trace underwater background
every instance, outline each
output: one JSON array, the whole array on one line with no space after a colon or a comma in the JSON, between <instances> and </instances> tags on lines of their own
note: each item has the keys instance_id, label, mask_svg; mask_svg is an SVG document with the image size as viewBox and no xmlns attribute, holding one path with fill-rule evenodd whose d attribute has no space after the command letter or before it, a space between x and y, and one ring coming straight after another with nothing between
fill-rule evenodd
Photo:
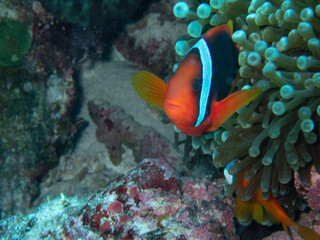
<instances>
[{"instance_id":1,"label":"underwater background","mask_svg":"<svg viewBox=\"0 0 320 240\"><path fill-rule=\"evenodd\" d=\"M0 206L0 239L244 239L289 239L281 225L266 221L260 225L250 217L242 224L234 217L235 195L243 201L250 201L259 187L263 198L274 196L290 218L320 233L320 159L319 155L320 91L320 2L308 0L252 0L193 0L182 2L175 0L93 0L89 1L55 0L0 0ZM181 133L162 112L140 99L131 85L131 76L138 70L149 70L165 80L200 37L211 28L225 24L229 19L234 23L232 39L241 49L238 60L239 70L236 88L259 87L264 92L251 103L235 113L216 132L192 137ZM223 175L223 168L236 159L240 161L228 170L236 180L228 186ZM247 188L242 188L239 183L245 172L251 181ZM293 231L293 239L302 239Z\"/></svg>"}]
</instances>

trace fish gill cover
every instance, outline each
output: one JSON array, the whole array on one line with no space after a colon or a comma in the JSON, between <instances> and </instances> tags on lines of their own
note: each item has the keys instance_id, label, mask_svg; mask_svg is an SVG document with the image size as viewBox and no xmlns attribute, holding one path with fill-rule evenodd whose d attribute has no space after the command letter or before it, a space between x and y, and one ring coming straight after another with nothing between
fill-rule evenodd
<instances>
[{"instance_id":1,"label":"fish gill cover","mask_svg":"<svg viewBox=\"0 0 320 240\"><path fill-rule=\"evenodd\" d=\"M241 159L241 163L232 166L229 171L237 179L226 189L226 195L231 195L235 190L242 201L250 200L257 188L261 187L263 199L268 199L270 192L275 196L283 196L293 191L293 176L295 172L305 186L310 186L310 168L314 165L319 172L319 158L317 154L319 149L320 81L320 46L319 37L320 5L313 1L273 1L255 0L251 1L229 0L211 0L210 4L193 1L193 6L189 7L186 2L178 2L172 10L177 18L184 18L190 22L188 26L189 37L178 40L175 47L177 54L183 56L187 53L190 47L211 27L225 24L230 18L235 24L232 38L241 48L238 61L240 66L239 73L238 87L258 87L263 89L263 93L249 105L241 109L226 121L218 131L198 137L192 137L192 145L195 150L201 148L205 154L211 154L215 167L224 167L234 159ZM246 181L255 178L245 190L239 186L240 179L247 170Z\"/></svg>"}]
</instances>

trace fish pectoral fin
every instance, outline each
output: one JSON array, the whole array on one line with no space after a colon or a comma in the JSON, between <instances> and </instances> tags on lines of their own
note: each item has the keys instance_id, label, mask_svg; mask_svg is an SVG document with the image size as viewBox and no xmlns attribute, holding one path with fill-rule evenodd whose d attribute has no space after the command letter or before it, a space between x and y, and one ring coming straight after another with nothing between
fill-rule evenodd
<instances>
[{"instance_id":1,"label":"fish pectoral fin","mask_svg":"<svg viewBox=\"0 0 320 240\"><path fill-rule=\"evenodd\" d=\"M213 102L211 108L211 120L213 125L213 129L215 130L219 128L229 117L241 108L243 107L259 96L259 95L262 91L262 89L258 88L250 88L252 89L247 89L239 91L234 93L222 100L218 102Z\"/></svg>"},{"instance_id":2,"label":"fish pectoral fin","mask_svg":"<svg viewBox=\"0 0 320 240\"><path fill-rule=\"evenodd\" d=\"M145 71L138 71L133 74L133 75L131 79L131 83L133 87L140 97L147 102L163 111L165 111L164 110L163 106L167 91L167 84L164 82L158 77L152 73Z\"/></svg>"},{"instance_id":3,"label":"fish pectoral fin","mask_svg":"<svg viewBox=\"0 0 320 240\"><path fill-rule=\"evenodd\" d=\"M205 130L205 134L206 133L212 132L218 129L216 128L212 125L213 126L211 126Z\"/></svg>"}]
</instances>

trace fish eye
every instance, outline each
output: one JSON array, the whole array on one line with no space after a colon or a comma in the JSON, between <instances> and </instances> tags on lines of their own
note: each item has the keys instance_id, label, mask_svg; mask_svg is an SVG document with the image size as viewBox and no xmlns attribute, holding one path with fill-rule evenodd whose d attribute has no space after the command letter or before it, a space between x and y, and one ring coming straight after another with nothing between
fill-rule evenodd
<instances>
[{"instance_id":1,"label":"fish eye","mask_svg":"<svg viewBox=\"0 0 320 240\"><path fill-rule=\"evenodd\" d=\"M197 93L201 90L202 86L202 81L199 79L193 79L192 82L192 88L195 93Z\"/></svg>"}]
</instances>

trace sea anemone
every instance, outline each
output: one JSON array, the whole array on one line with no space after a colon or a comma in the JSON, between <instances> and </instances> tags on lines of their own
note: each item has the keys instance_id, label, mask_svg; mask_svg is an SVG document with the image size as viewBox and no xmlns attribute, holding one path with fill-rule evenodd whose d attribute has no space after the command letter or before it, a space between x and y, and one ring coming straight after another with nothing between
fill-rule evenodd
<instances>
[{"instance_id":1,"label":"sea anemone","mask_svg":"<svg viewBox=\"0 0 320 240\"><path fill-rule=\"evenodd\" d=\"M260 185L263 199L267 199L271 193L275 196L287 194L291 188L293 172L297 170L304 185L310 185L310 179L306 170L313 164L317 166L317 158L311 149L318 147L319 142L318 138L320 107L320 43L319 39L320 27L320 5L312 1L287 1L275 0L271 1L257 0L248 1L236 0L211 0L210 4L202 3L191 9L185 2L178 2L174 8L174 16L192 20L188 27L189 38L179 39L176 44L176 52L181 56L185 55L194 42L211 27L224 24L230 19L234 22L237 29L232 36L233 41L241 47L241 51L239 55L239 74L238 87L243 88L255 86L263 89L263 93L247 106L241 109L226 121L218 131L198 137L193 137L192 142L193 148L197 149L201 147L204 153L212 154L213 162L216 167L223 167L235 159L241 159L240 163L233 165L229 171L238 180L247 172L245 179L249 180L255 176L246 189L239 188L239 181L235 181L226 191L227 196L236 190L241 200L249 200Z\"/></svg>"}]
</instances>

